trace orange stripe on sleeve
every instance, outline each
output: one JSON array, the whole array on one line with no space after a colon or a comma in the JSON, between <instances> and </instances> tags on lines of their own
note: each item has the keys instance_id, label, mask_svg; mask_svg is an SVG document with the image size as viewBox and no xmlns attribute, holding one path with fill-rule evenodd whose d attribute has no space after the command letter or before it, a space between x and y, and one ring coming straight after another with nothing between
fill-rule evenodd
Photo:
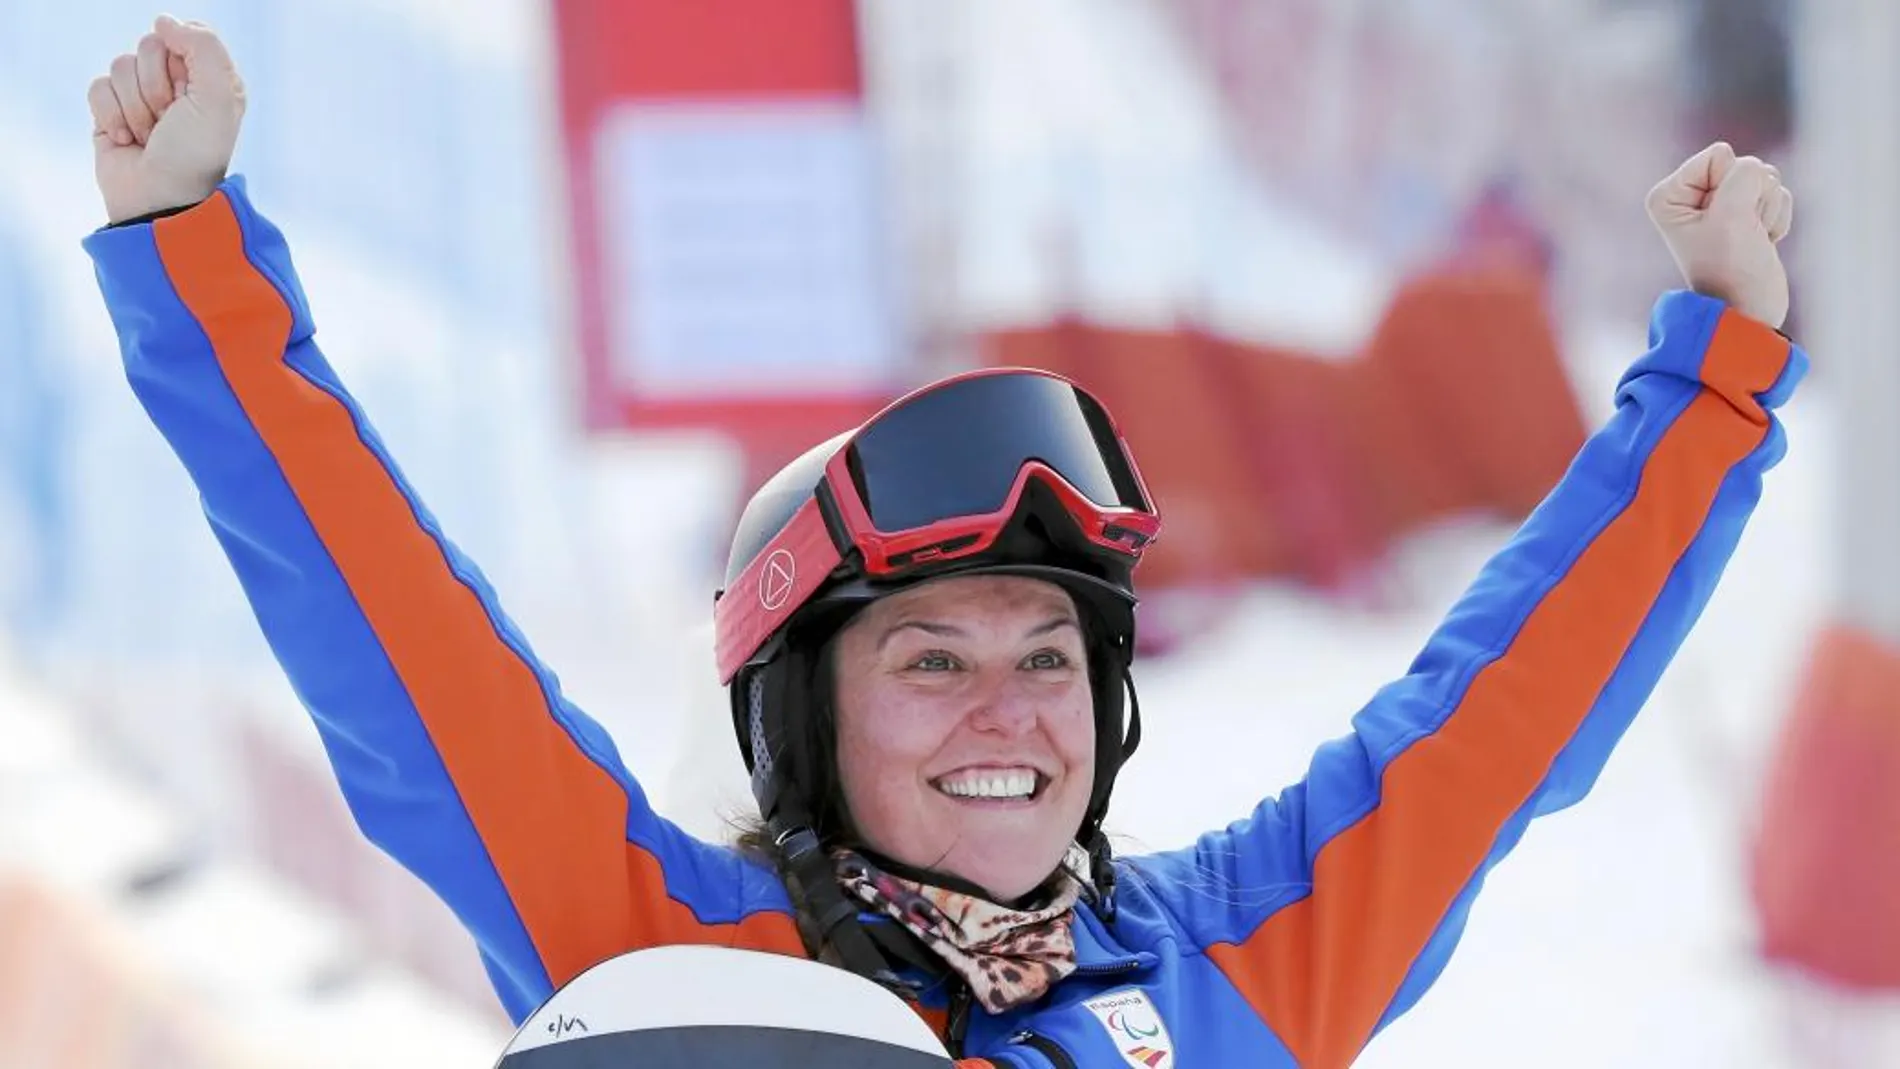
<instances>
[{"instance_id":1,"label":"orange stripe on sleeve","mask_svg":"<svg viewBox=\"0 0 1900 1069\"><path fill-rule=\"evenodd\" d=\"M1704 361L1701 378L1708 387L1728 399L1734 407L1755 422L1766 425L1769 416L1754 396L1769 389L1787 364L1790 344L1786 339L1770 330L1742 319L1738 313L1726 310L1717 322Z\"/></svg>"},{"instance_id":2,"label":"orange stripe on sleeve","mask_svg":"<svg viewBox=\"0 0 1900 1069\"><path fill-rule=\"evenodd\" d=\"M245 263L240 225L223 192L203 208L156 222L153 231L159 254L182 300L206 332L224 375L344 578L414 704L553 984L558 985L599 961L639 944L743 940L785 946L780 920L755 920L728 932L708 932L682 906L667 899L658 861L626 843L629 799L611 775L587 756L551 713L549 696L523 656L508 647L476 592L452 572L442 544L421 526L415 507L361 437L348 408L288 365L283 357L293 317L271 281Z\"/></svg>"},{"instance_id":3,"label":"orange stripe on sleeve","mask_svg":"<svg viewBox=\"0 0 1900 1069\"><path fill-rule=\"evenodd\" d=\"M694 944L729 946L799 957L808 956L792 914L771 910L754 912L735 924L702 924L686 905L661 892L635 910L632 919L631 946ZM657 857L635 844L627 843L627 865L634 888L662 888L664 876Z\"/></svg>"},{"instance_id":4,"label":"orange stripe on sleeve","mask_svg":"<svg viewBox=\"0 0 1900 1069\"><path fill-rule=\"evenodd\" d=\"M1729 471L1764 441L1766 423L1735 419L1733 391L1761 392L1773 385L1788 352L1726 318L1711 343L1707 370L1725 378L1727 389L1701 391L1663 435L1651 453L1634 498L1586 549L1528 617L1508 652L1476 674L1456 711L1440 728L1391 760L1383 775L1380 806L1326 844L1316 857L1312 895L1274 914L1243 943L1212 945L1207 952L1306 1067L1344 1067L1357 1057L1441 920L1491 851L1498 831L1528 800L1592 708L1676 565L1699 532Z\"/></svg>"}]
</instances>

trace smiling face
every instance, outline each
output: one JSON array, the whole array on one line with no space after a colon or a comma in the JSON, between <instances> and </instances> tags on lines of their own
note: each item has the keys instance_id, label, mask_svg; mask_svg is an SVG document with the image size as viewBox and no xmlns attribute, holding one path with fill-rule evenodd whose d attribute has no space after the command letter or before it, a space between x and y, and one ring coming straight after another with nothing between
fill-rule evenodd
<instances>
[{"instance_id":1,"label":"smiling face","mask_svg":"<svg viewBox=\"0 0 1900 1069\"><path fill-rule=\"evenodd\" d=\"M872 602L839 635L834 659L839 773L849 813L868 848L907 865L948 873L983 887L997 902L1011 902L1033 891L1056 869L1087 811L1094 780L1095 724L1083 636L1072 598L1055 584L1019 576L983 575L942 579Z\"/></svg>"}]
</instances>

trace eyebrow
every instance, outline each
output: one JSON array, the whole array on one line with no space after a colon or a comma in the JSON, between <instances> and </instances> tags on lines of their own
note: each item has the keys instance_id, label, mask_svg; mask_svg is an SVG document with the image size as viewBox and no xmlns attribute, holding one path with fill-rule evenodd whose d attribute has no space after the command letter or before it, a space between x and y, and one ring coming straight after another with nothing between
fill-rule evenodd
<instances>
[{"instance_id":1,"label":"eyebrow","mask_svg":"<svg viewBox=\"0 0 1900 1069\"><path fill-rule=\"evenodd\" d=\"M905 620L893 625L885 631L878 641L879 651L896 635L905 630L914 629L939 637L964 637L967 633L962 629L953 625L927 620ZM1025 637L1033 638L1049 634L1066 627L1080 629L1078 620L1072 615L1064 614L1049 619L1026 633Z\"/></svg>"}]
</instances>

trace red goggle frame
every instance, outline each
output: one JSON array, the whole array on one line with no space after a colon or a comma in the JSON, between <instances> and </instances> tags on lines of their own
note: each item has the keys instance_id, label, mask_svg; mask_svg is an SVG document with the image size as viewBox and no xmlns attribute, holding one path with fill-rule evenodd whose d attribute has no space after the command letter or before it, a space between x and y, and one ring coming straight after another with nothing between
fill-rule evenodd
<instances>
[{"instance_id":1,"label":"red goggle frame","mask_svg":"<svg viewBox=\"0 0 1900 1069\"><path fill-rule=\"evenodd\" d=\"M1160 519L1124 440L1101 404L1065 377L1028 369L991 369L948 379L902 398L861 427L827 460L821 487L721 595L715 606L717 659L722 682L729 683L767 640L851 558L857 574L873 578L895 578L917 569L976 556L987 552L1014 518L1032 481L1048 489L1093 551L1136 561L1159 533ZM947 516L899 530L880 530L851 467L855 448L865 433L886 419L901 418L907 405L921 396L994 376L1024 376L1066 384L1096 429L1098 484L1112 476L1140 505L1095 503L1053 466L1029 455L1018 463L1002 505L988 512ZM833 524L847 543L842 547L833 539ZM832 503L828 525L826 499Z\"/></svg>"}]
</instances>

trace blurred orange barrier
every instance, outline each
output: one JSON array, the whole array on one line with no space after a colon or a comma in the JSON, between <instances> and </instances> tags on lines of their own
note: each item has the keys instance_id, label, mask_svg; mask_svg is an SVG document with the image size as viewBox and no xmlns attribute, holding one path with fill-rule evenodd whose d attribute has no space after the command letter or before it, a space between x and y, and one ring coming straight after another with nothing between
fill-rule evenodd
<instances>
[{"instance_id":1,"label":"blurred orange barrier","mask_svg":"<svg viewBox=\"0 0 1900 1069\"><path fill-rule=\"evenodd\" d=\"M1867 990L1900 991L1900 703L1900 649L1853 628L1838 626L1821 631L1768 778L1752 860L1752 885L1764 956L1840 985Z\"/></svg>"},{"instance_id":2,"label":"blurred orange barrier","mask_svg":"<svg viewBox=\"0 0 1900 1069\"><path fill-rule=\"evenodd\" d=\"M1388 403L1380 418L1353 421L1383 446L1371 451L1380 469L1360 472L1367 480L1387 475L1375 498L1404 503L1405 509L1386 519L1381 532L1387 539L1454 510L1488 509L1513 518L1527 514L1559 480L1586 437L1583 417L1567 376L1539 276L1521 268L1473 264L1437 270L1409 281L1395 296L1362 357L1366 388L1382 390Z\"/></svg>"},{"instance_id":3,"label":"blurred orange barrier","mask_svg":"<svg viewBox=\"0 0 1900 1069\"><path fill-rule=\"evenodd\" d=\"M1559 479L1586 435L1582 414L1568 380L1537 272L1475 261L1443 266L1410 280L1396 293L1364 350L1340 361L1286 348L1224 340L1198 330L1136 331L1070 321L992 333L986 340L986 364L1038 366L1066 374L1099 393L1119 419L1165 515L1164 536L1142 568L1148 590L1278 576L1339 589L1372 565L1394 541L1435 520L1472 510L1522 518Z\"/></svg>"},{"instance_id":4,"label":"blurred orange barrier","mask_svg":"<svg viewBox=\"0 0 1900 1069\"><path fill-rule=\"evenodd\" d=\"M1111 329L1071 320L1042 327L994 333L988 340L989 364L1038 367L1068 376L1095 390L1118 419L1165 517L1164 544L1143 563L1143 580L1157 587L1231 579L1237 572L1270 573L1288 569L1292 551L1280 526L1269 522L1235 523L1234 514L1252 502L1247 489L1253 485L1243 428L1220 416L1224 390L1205 335L1187 331L1149 332Z\"/></svg>"},{"instance_id":5,"label":"blurred orange barrier","mask_svg":"<svg viewBox=\"0 0 1900 1069\"><path fill-rule=\"evenodd\" d=\"M269 1062L247 1049L166 979L149 969L105 915L24 878L0 874L0 1069L286 1069L284 1062Z\"/></svg>"}]
</instances>

